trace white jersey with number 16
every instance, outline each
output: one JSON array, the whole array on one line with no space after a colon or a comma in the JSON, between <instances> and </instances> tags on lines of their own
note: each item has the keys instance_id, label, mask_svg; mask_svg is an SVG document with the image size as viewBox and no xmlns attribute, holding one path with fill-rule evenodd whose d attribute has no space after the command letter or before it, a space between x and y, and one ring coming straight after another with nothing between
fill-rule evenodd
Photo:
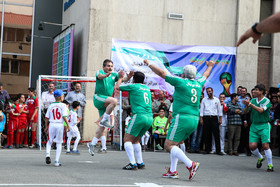
<instances>
[{"instance_id":1,"label":"white jersey with number 16","mask_svg":"<svg viewBox=\"0 0 280 187\"><path fill-rule=\"evenodd\" d=\"M45 117L48 118L50 123L63 123L64 121L63 117L67 117L67 108L65 104L60 102L55 102L51 104L48 109Z\"/></svg>"}]
</instances>

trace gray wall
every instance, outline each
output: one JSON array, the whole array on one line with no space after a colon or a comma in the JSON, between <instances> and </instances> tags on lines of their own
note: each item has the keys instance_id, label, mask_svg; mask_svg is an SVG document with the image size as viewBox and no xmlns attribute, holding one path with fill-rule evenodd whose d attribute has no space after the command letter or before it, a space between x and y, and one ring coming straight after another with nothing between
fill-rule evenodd
<instances>
[{"instance_id":1,"label":"gray wall","mask_svg":"<svg viewBox=\"0 0 280 187\"><path fill-rule=\"evenodd\" d=\"M44 25L44 30L40 31L38 30L38 26L41 21L57 23L62 23L63 0L36 0L35 11L35 16L34 35L48 37L53 37L58 34L62 30L61 26ZM52 61L53 39L49 39L34 37L33 57L31 79L31 86L34 87L36 86L36 80L38 79L38 75L51 75Z\"/></svg>"}]
</instances>

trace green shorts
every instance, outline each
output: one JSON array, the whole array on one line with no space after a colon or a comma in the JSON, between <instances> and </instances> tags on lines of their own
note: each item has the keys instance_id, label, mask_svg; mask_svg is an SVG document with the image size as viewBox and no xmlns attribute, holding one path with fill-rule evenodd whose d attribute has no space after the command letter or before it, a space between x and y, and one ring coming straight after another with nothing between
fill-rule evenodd
<instances>
[{"instance_id":1,"label":"green shorts","mask_svg":"<svg viewBox=\"0 0 280 187\"><path fill-rule=\"evenodd\" d=\"M166 137L167 139L175 142L179 142L186 139L189 136L194 132L198 125L199 118L198 116L188 115L178 114L172 119L171 124L168 130L167 137Z\"/></svg>"},{"instance_id":2,"label":"green shorts","mask_svg":"<svg viewBox=\"0 0 280 187\"><path fill-rule=\"evenodd\" d=\"M105 102L105 100L110 96L98 95L95 94L93 97L94 106L98 109L100 118L105 112L106 110L105 104L104 106Z\"/></svg>"},{"instance_id":3,"label":"green shorts","mask_svg":"<svg viewBox=\"0 0 280 187\"><path fill-rule=\"evenodd\" d=\"M135 137L142 137L146 132L152 125L153 121L153 115L151 114L134 114L129 122L128 126L126 127L125 132Z\"/></svg>"},{"instance_id":4,"label":"green shorts","mask_svg":"<svg viewBox=\"0 0 280 187\"><path fill-rule=\"evenodd\" d=\"M260 143L260 139L261 141L261 143L270 143L270 135L271 127L270 123L266 122L268 123L258 124L252 124L250 128L249 137L249 143Z\"/></svg>"}]
</instances>

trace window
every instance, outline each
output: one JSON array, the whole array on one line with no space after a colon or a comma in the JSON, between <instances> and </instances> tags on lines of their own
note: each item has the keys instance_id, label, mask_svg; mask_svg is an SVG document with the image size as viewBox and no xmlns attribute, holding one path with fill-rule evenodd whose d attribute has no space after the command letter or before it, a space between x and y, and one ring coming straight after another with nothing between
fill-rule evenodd
<instances>
[{"instance_id":1,"label":"window","mask_svg":"<svg viewBox=\"0 0 280 187\"><path fill-rule=\"evenodd\" d=\"M260 18L260 21L270 16L273 12L273 0L261 0ZM271 46L271 34L264 34L262 38L259 41L259 45L262 46L269 46L267 47Z\"/></svg>"},{"instance_id":2,"label":"window","mask_svg":"<svg viewBox=\"0 0 280 187\"><path fill-rule=\"evenodd\" d=\"M7 28L6 32L7 30L7 41L15 41L16 29L11 28Z\"/></svg>"},{"instance_id":3,"label":"window","mask_svg":"<svg viewBox=\"0 0 280 187\"><path fill-rule=\"evenodd\" d=\"M2 65L1 72L7 74L19 74L20 61L18 60L16 60L12 59L14 60L8 59L2 59Z\"/></svg>"},{"instance_id":4,"label":"window","mask_svg":"<svg viewBox=\"0 0 280 187\"><path fill-rule=\"evenodd\" d=\"M16 39L16 41L24 41L24 30L22 29L17 29L17 33L15 34L17 34Z\"/></svg>"}]
</instances>

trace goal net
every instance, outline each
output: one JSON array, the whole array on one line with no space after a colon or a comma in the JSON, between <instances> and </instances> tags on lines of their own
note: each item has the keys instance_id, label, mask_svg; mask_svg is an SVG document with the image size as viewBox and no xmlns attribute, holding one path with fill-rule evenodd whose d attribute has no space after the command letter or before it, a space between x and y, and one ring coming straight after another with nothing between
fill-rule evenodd
<instances>
[{"instance_id":1,"label":"goal net","mask_svg":"<svg viewBox=\"0 0 280 187\"><path fill-rule=\"evenodd\" d=\"M48 92L48 91L50 83L54 84L55 89L59 89L63 90L65 97L66 100L71 104L73 104L71 103L77 99L73 98L67 98L67 94L68 94L75 89L75 84L80 82L81 86L81 93L83 93L78 95L80 99L80 95L83 95L85 100L87 99L85 98L92 98L94 92L92 91L88 93L91 95L87 95L86 90L87 84L90 83L94 83L95 85L95 77L90 77L68 76L60 76L44 75L40 75L38 80L37 93L38 98L39 102L38 119L38 143L41 150L41 147L45 145L48 139L48 137L44 130L45 130L45 116L48 107L51 102L51 98L43 96ZM84 120L84 113L83 106L81 106L80 109L82 111L78 111L78 116L79 114L82 118L81 122L78 125L79 130L81 135L81 140L83 140ZM42 100L42 95L44 98L44 100ZM69 109L71 109L71 106L69 106Z\"/></svg>"}]
</instances>

